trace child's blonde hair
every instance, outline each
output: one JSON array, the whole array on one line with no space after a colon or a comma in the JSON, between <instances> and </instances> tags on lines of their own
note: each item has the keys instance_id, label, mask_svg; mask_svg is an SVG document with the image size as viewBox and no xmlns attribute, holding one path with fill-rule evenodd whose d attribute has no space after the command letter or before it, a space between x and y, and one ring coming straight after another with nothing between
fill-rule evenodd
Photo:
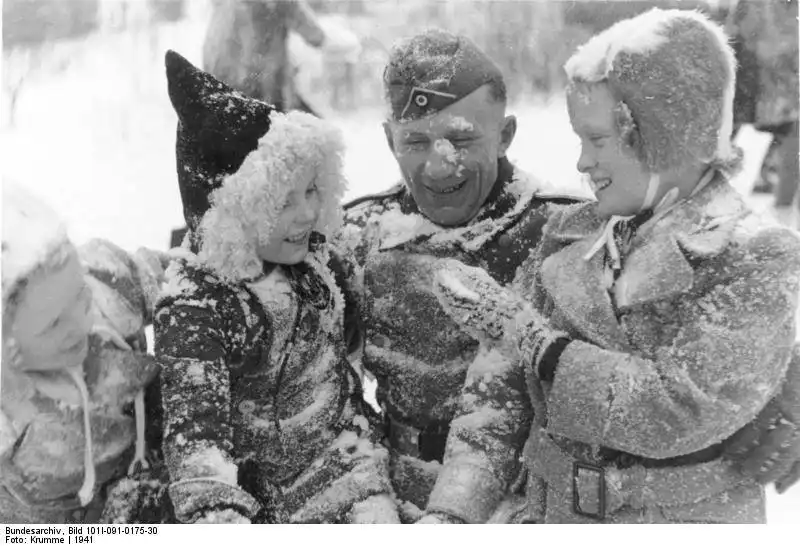
<instances>
[{"instance_id":1,"label":"child's blonde hair","mask_svg":"<svg viewBox=\"0 0 800 546\"><path fill-rule=\"evenodd\" d=\"M299 180L315 173L322 206L315 230L325 235L332 235L341 225L341 202L347 186L343 171L344 142L341 132L331 124L312 115L300 112L290 112L286 114L272 114L270 130L258 141L258 148L249 154L237 172L227 177L221 187L213 191L210 197L211 208L206 212L200 225L202 243L199 254L200 260L225 279L234 282L259 276L262 271L262 262L257 253L257 242L253 227L256 223L267 228L258 234L263 237L273 230L287 197Z\"/></svg>"}]
</instances>

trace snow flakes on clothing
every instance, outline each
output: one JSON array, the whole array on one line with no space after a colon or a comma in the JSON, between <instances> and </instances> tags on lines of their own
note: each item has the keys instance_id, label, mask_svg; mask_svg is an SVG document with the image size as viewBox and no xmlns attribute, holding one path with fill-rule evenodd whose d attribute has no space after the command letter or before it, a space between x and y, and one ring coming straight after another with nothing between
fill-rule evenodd
<instances>
[{"instance_id":1,"label":"snow flakes on clothing","mask_svg":"<svg viewBox=\"0 0 800 546\"><path fill-rule=\"evenodd\" d=\"M188 295L197 290L197 285L185 275L182 265L177 261L173 261L165 272L165 280L160 293L160 297L176 297L182 294Z\"/></svg>"},{"instance_id":2,"label":"snow flakes on clothing","mask_svg":"<svg viewBox=\"0 0 800 546\"><path fill-rule=\"evenodd\" d=\"M546 486L545 522L578 522L583 519L572 512L572 497L563 493L573 487L572 460L607 465L610 455L663 460L679 456L691 462L639 471L642 484L652 488L637 505L629 497L641 494L634 479L638 466L618 471L628 473L619 490L610 490L608 522L642 522L653 514L673 521L763 522L763 488L740 474L713 448L754 418L781 386L796 333L796 316L800 276L800 239L786 229L766 227L755 232L728 227L746 219L737 213L738 203L725 179L720 177L639 232L623 256L623 273L639 279L638 286L624 304L611 300L602 281L605 264L599 255L586 262L583 257L602 226L595 214L595 203L564 210L550 219L539 252L521 267L539 273L517 276L532 283L523 294L549 319L551 327L567 332L572 340L561 355L553 383L539 381L521 366L493 379L488 396L480 388L482 374L473 373L463 411L480 415L467 430L454 433L487 458L483 469L500 468L519 448L519 438L502 434L504 430L527 428L532 413L535 420L529 446L535 456L527 457L531 479ZM483 423L482 412L499 408L510 398L524 405L527 397L537 410L507 414L504 424ZM698 256L687 244L718 228L727 234ZM447 511L448 506L463 509L459 500L442 495L430 503ZM484 486L461 475L471 497L485 496ZM452 461L447 459L442 475L448 475L448 466L461 467L455 449ZM476 456L466 453L464 458L472 465Z\"/></svg>"},{"instance_id":3,"label":"snow flakes on clothing","mask_svg":"<svg viewBox=\"0 0 800 546\"><path fill-rule=\"evenodd\" d=\"M631 54L647 54L659 48L669 39L670 27L684 18L694 21L713 32L721 44L727 44L727 38L721 28L710 23L708 19L698 12L686 10L663 10L655 8L634 18L619 21L604 32L595 36L578 49L578 53L569 59L565 66L565 70L570 79L579 79L591 82L607 78L619 54L623 52Z\"/></svg>"},{"instance_id":4,"label":"snow flakes on clothing","mask_svg":"<svg viewBox=\"0 0 800 546\"><path fill-rule=\"evenodd\" d=\"M476 219L463 227L442 227L432 222L420 213L406 214L401 211L399 204L393 204L381 216L377 235L380 239L381 248L385 249L397 247L413 239L427 237L426 246L447 246L458 243L468 250L478 250L499 232L506 228L509 222L516 218L529 206L532 199L541 192L548 192L551 188L549 184L522 171L515 170L513 178L505 187L505 191L514 198L514 208L501 218Z\"/></svg>"},{"instance_id":5,"label":"snow flakes on clothing","mask_svg":"<svg viewBox=\"0 0 800 546\"><path fill-rule=\"evenodd\" d=\"M257 283L223 281L203 264L182 264L183 272L196 286L194 293L161 299L156 321L156 354L163 364L162 383L166 422L164 449L171 476L176 480L169 489L178 517L189 522L201 512L232 505L251 518L258 516L283 523L339 520L357 502L388 491L388 469L369 439L371 429L357 436L355 421L363 425L355 380L346 361L343 318L346 302L332 272L334 261L324 244L316 245L301 265L279 268ZM226 488L215 478L220 466L233 472ZM333 444L341 434L356 439L341 450ZM198 366L202 366L203 381L198 384ZM213 460L207 464L215 452L224 456Z\"/></svg>"},{"instance_id":6,"label":"snow flakes on clothing","mask_svg":"<svg viewBox=\"0 0 800 546\"><path fill-rule=\"evenodd\" d=\"M199 449L186 458L183 464L182 480L192 479L197 477L212 478L231 485L237 485L237 467L231 460L227 453L220 450L217 446L210 445L204 449Z\"/></svg>"}]
</instances>

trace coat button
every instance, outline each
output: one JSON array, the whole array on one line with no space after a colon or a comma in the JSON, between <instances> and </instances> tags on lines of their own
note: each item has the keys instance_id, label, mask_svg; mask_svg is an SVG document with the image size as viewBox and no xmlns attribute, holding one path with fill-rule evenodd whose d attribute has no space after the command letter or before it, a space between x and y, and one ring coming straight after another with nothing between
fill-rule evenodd
<instances>
[{"instance_id":1,"label":"coat button","mask_svg":"<svg viewBox=\"0 0 800 546\"><path fill-rule=\"evenodd\" d=\"M502 234L498 239L498 245L501 247L505 248L509 247L512 243L512 239L510 235L506 234Z\"/></svg>"},{"instance_id":2,"label":"coat button","mask_svg":"<svg viewBox=\"0 0 800 546\"><path fill-rule=\"evenodd\" d=\"M254 401L250 400L244 400L238 404L238 408L240 412L245 415L253 413L256 409L256 405Z\"/></svg>"}]
</instances>

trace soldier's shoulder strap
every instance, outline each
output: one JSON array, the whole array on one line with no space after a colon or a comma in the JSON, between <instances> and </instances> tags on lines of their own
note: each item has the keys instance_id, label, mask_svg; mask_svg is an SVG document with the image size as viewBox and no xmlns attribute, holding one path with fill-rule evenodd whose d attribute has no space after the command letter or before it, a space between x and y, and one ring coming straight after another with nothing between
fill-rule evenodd
<instances>
[{"instance_id":1,"label":"soldier's shoulder strap","mask_svg":"<svg viewBox=\"0 0 800 546\"><path fill-rule=\"evenodd\" d=\"M402 182L398 182L385 191L372 194L368 194L354 199L343 205L343 209L346 211L366 202L378 202L390 198L399 196L405 191L405 186Z\"/></svg>"}]
</instances>

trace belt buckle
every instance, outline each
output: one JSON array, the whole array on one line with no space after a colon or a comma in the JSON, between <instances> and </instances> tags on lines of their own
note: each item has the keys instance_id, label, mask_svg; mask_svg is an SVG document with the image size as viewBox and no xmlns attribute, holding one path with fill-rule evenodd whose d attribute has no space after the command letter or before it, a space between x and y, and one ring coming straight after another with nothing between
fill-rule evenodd
<instances>
[{"instance_id":1,"label":"belt buckle","mask_svg":"<svg viewBox=\"0 0 800 546\"><path fill-rule=\"evenodd\" d=\"M575 461L573 467L573 509L574 513L594 519L601 520L605 519L606 507L605 469L603 467L585 462ZM581 489L578 481L586 478L587 474L594 474L597 481L597 509L594 511L586 511L587 506L581 506ZM591 499L585 499L584 505L591 503Z\"/></svg>"}]
</instances>

